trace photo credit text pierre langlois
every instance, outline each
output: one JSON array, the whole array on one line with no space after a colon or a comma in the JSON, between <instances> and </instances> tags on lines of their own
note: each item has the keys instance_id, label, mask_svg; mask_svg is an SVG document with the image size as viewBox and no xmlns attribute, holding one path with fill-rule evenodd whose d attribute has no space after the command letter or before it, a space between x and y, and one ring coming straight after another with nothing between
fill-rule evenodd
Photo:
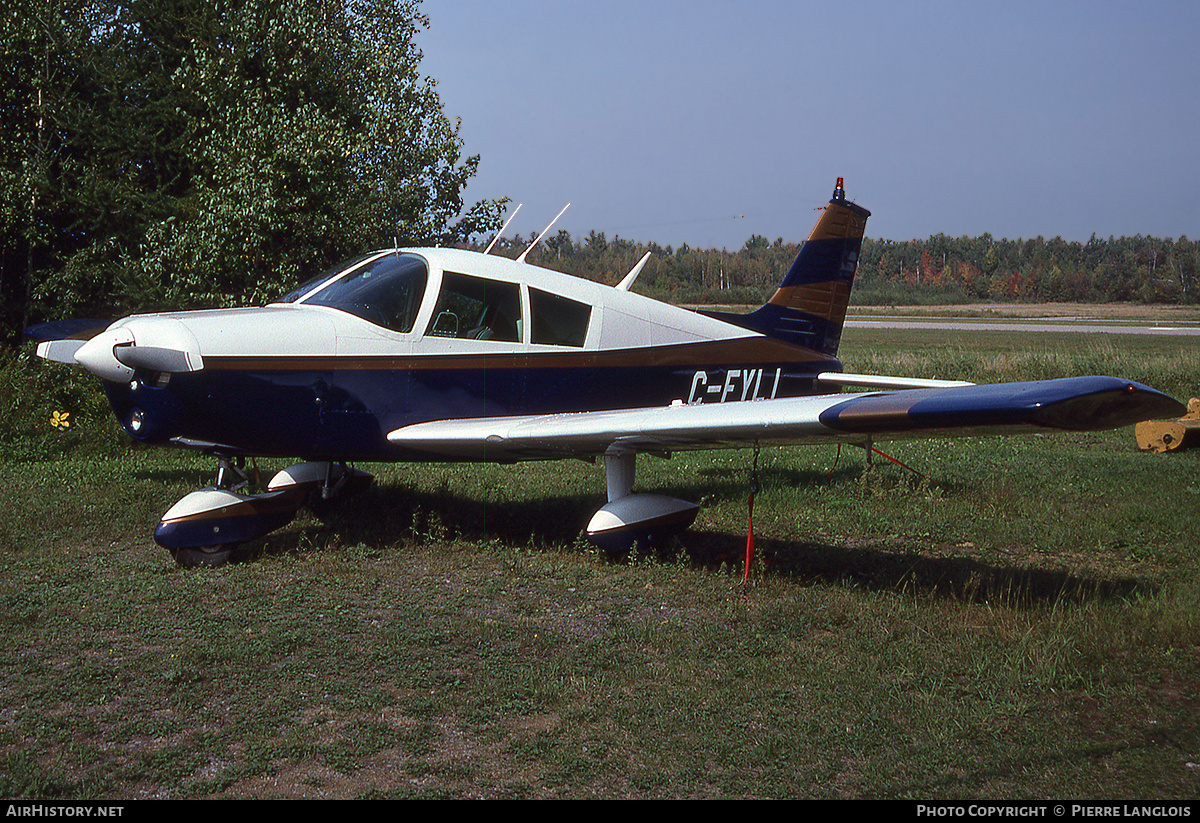
<instances>
[{"instance_id":1,"label":"photo credit text pierre langlois","mask_svg":"<svg viewBox=\"0 0 1200 823\"><path fill-rule=\"evenodd\" d=\"M1188 804L1146 804L1126 803L1122 804L1050 804L1046 805L1020 804L918 804L916 810L917 817L943 818L956 817L987 818L1024 817L1067 818L1096 817L1119 818L1141 817L1146 818L1191 818L1192 805Z\"/></svg>"}]
</instances>

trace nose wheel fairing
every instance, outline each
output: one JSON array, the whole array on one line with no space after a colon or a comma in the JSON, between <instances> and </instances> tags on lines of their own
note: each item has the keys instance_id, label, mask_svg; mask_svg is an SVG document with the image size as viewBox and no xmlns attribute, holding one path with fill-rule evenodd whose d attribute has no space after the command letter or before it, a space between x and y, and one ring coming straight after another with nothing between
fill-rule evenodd
<instances>
[{"instance_id":1,"label":"nose wheel fairing","mask_svg":"<svg viewBox=\"0 0 1200 823\"><path fill-rule=\"evenodd\" d=\"M289 523L294 517L303 501L298 489L289 489L255 495L244 495L221 488L212 487L192 492L175 504L163 517L153 533L156 542L168 549L196 548L205 546L239 544L258 538Z\"/></svg>"},{"instance_id":2,"label":"nose wheel fairing","mask_svg":"<svg viewBox=\"0 0 1200 823\"><path fill-rule=\"evenodd\" d=\"M154 532L155 541L172 552L178 563L187 566L220 566L238 545L254 540L288 524L303 505L314 506L342 494L359 491L369 485L373 475L351 467L326 463L304 463L289 467L275 475L264 493L252 494L243 492L249 481L246 474L223 458L217 480L228 487L214 486L192 492L180 500L165 513Z\"/></svg>"}]
</instances>

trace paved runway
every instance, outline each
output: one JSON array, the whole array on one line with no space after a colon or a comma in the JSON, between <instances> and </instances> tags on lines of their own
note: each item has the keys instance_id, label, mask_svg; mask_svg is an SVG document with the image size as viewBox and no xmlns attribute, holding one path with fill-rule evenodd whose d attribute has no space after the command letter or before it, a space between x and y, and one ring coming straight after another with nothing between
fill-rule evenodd
<instances>
[{"instance_id":1,"label":"paved runway","mask_svg":"<svg viewBox=\"0 0 1200 823\"><path fill-rule=\"evenodd\" d=\"M1092 319L1078 320L1072 318L1050 321L1019 321L1007 323L985 322L975 322L970 320L886 318L876 320L848 319L844 325L859 328L948 330L969 331L1052 332L1155 335L1200 337L1200 326L1132 325L1128 323L1100 323Z\"/></svg>"}]
</instances>

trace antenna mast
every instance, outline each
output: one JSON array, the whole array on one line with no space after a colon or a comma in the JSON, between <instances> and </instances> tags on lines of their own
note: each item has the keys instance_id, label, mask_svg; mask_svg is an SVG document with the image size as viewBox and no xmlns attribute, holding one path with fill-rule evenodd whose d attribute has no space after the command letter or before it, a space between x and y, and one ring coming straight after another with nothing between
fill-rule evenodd
<instances>
[{"instance_id":1,"label":"antenna mast","mask_svg":"<svg viewBox=\"0 0 1200 823\"><path fill-rule=\"evenodd\" d=\"M501 236L509 224L514 219L522 204L518 204L509 217L505 222L499 231L493 238L486 248L483 254L488 254Z\"/></svg>"},{"instance_id":2,"label":"antenna mast","mask_svg":"<svg viewBox=\"0 0 1200 823\"><path fill-rule=\"evenodd\" d=\"M525 258L529 253L537 244L548 233L551 228L569 207L569 202L556 216L521 255L517 258L517 262L525 262Z\"/></svg>"}]
</instances>

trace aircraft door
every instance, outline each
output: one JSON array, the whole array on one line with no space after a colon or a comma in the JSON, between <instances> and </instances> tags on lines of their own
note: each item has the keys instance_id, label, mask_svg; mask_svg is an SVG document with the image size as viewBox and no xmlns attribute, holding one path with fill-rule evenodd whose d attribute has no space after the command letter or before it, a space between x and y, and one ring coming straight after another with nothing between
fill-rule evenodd
<instances>
[{"instance_id":1,"label":"aircraft door","mask_svg":"<svg viewBox=\"0 0 1200 823\"><path fill-rule=\"evenodd\" d=\"M520 284L447 271L442 276L440 291L425 330L420 367L412 371L414 403L419 403L418 415L424 419L513 413L523 408L527 360L522 340L526 333Z\"/></svg>"}]
</instances>

